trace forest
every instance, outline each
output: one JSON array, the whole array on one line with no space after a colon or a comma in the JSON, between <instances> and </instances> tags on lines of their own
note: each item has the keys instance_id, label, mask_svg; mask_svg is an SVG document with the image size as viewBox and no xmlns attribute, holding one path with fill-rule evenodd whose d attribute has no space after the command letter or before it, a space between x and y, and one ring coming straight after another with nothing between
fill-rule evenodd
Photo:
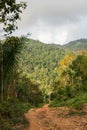
<instances>
[{"instance_id":1,"label":"forest","mask_svg":"<svg viewBox=\"0 0 87 130\"><path fill-rule=\"evenodd\" d=\"M52 107L66 106L80 110L81 110L84 104L87 103L87 39L81 39L74 41L71 42L65 45L50 44L46 44L39 41L40 40L35 40L22 36L23 37L10 36L10 34L17 28L15 25L15 21L20 18L19 17L19 13L21 12L20 8L24 9L26 8L26 4L25 3L21 3L18 5L16 5L14 0L10 3L9 4L9 0L7 0L7 7L3 0L2 2L1 0L0 7L0 14L2 11L2 15L0 17L0 23L3 23L5 28L3 28L6 34L4 35L5 39L1 39L0 42L0 130L20 130L24 129L27 125L27 121L24 117L24 113L28 111L31 108L36 108L41 106L44 104L49 103L49 106ZM15 15L11 17L6 22L6 17L9 12L13 13L13 11ZM3 7L4 8L4 12L3 13ZM16 127L16 126L20 126L21 127Z\"/></svg>"},{"instance_id":2,"label":"forest","mask_svg":"<svg viewBox=\"0 0 87 130\"><path fill-rule=\"evenodd\" d=\"M49 103L51 107L66 106L78 109L82 109L82 107L87 101L87 70L86 72L87 66L87 51L85 50L80 50L71 52L69 49L64 49L64 47L58 45L52 44L46 44L30 39L22 37L21 38L17 37L8 37L3 43L2 50L3 48L3 68L4 66L3 72L4 76L3 77L4 82L3 83L4 88L3 89L3 102L1 99L0 108L1 116L2 120L0 121L1 125L1 128L9 129L9 127L15 126L17 122L26 124L22 114L32 107L38 107L43 105L44 104ZM13 117L16 112L16 114L18 113L17 117ZM15 123L15 118L16 118L16 122ZM6 118L8 115L8 119ZM8 121L11 120L11 122ZM1 94L0 97L2 96Z\"/></svg>"}]
</instances>

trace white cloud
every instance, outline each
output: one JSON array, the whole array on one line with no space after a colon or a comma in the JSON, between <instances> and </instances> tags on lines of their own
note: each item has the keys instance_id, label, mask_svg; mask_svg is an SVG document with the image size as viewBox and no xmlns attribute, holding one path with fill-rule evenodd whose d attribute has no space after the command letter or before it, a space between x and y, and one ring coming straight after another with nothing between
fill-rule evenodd
<instances>
[{"instance_id":1,"label":"white cloud","mask_svg":"<svg viewBox=\"0 0 87 130\"><path fill-rule=\"evenodd\" d=\"M48 43L58 43L63 44L75 39L87 37L87 5L87 1L85 0L47 0L42 1L40 0L24 0L28 2L28 6L26 10L23 12L22 17L22 21L18 23L19 28L18 33L16 30L16 34L26 34L27 32L31 32L32 34L32 38L34 38L42 41Z\"/></svg>"}]
</instances>

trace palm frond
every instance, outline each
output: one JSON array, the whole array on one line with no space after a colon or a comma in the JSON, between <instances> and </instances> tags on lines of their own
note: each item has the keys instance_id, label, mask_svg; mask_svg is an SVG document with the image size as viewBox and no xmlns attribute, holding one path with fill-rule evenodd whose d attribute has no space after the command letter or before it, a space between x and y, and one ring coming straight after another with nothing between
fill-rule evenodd
<instances>
[{"instance_id":1,"label":"palm frond","mask_svg":"<svg viewBox=\"0 0 87 130\"><path fill-rule=\"evenodd\" d=\"M8 37L5 42L3 46L3 57L4 71L4 77L7 77L7 75L11 74L15 66L16 67L17 66L20 59L21 50L22 50L24 43L23 39L16 37Z\"/></svg>"}]
</instances>

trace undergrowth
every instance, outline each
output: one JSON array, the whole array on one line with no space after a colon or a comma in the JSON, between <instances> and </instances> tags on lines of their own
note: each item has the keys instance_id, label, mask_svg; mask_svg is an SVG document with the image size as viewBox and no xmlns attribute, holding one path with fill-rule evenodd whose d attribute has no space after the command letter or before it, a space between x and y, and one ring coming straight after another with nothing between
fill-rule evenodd
<instances>
[{"instance_id":1,"label":"undergrowth","mask_svg":"<svg viewBox=\"0 0 87 130\"><path fill-rule=\"evenodd\" d=\"M22 128L27 126L28 124L28 123L25 118L24 115L24 113L28 110L29 110L30 107L31 109L31 105L29 104L20 103L19 101L14 102L16 101L5 101L1 103L0 104L0 130L22 130Z\"/></svg>"},{"instance_id":2,"label":"undergrowth","mask_svg":"<svg viewBox=\"0 0 87 130\"><path fill-rule=\"evenodd\" d=\"M80 93L75 96L72 98L66 98L66 100L62 99L62 98L58 100L56 99L51 102L49 106L52 107L66 106L71 107L69 108L74 108L80 110L81 110L85 102L86 104L87 102L87 93L83 93L85 92L81 93Z\"/></svg>"}]
</instances>

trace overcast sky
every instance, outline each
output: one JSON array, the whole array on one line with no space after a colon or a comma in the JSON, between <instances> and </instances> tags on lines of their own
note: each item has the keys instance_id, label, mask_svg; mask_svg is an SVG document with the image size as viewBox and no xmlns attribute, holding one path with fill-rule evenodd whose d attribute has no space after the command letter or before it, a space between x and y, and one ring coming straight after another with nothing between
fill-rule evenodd
<instances>
[{"instance_id":1,"label":"overcast sky","mask_svg":"<svg viewBox=\"0 0 87 130\"><path fill-rule=\"evenodd\" d=\"M37 39L43 42L48 43L64 44L70 41L77 39L83 38L87 38L87 0L23 0L21 1L26 1L28 5L26 10L23 12L21 22L18 22L19 29L14 33L17 35L24 35L28 33L28 32L32 33L31 39L32 38Z\"/></svg>"}]
</instances>

